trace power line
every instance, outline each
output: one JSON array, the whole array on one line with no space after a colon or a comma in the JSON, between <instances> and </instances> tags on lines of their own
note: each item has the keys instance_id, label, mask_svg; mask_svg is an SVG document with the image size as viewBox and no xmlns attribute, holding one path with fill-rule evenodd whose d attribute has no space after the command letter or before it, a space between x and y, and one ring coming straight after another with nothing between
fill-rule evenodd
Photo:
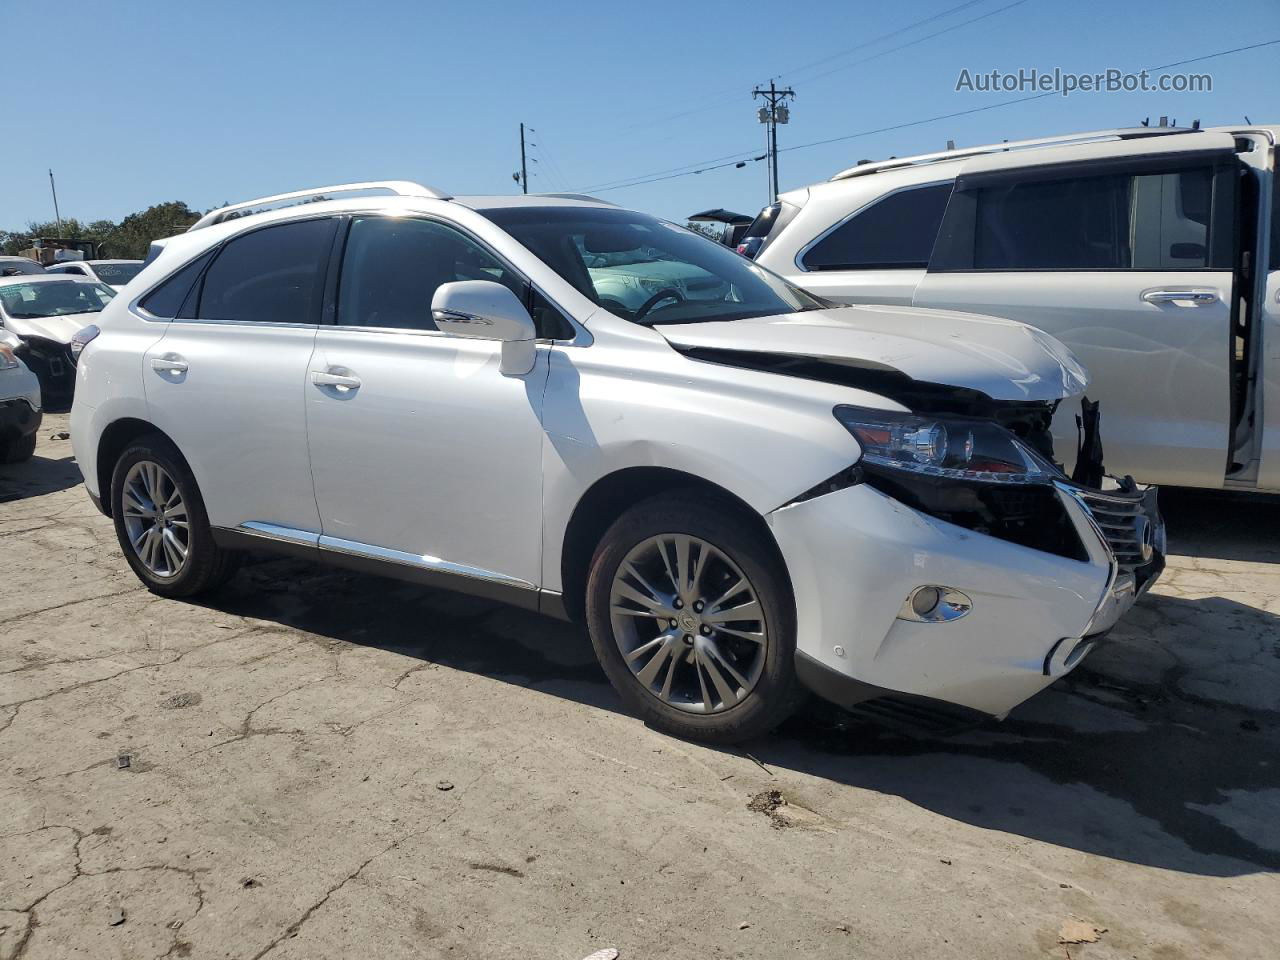
<instances>
[{"instance_id":1,"label":"power line","mask_svg":"<svg viewBox=\"0 0 1280 960\"><path fill-rule=\"evenodd\" d=\"M981 0L969 0L963 3L873 38L854 46L776 75L772 79L791 75L871 46L985 1ZM710 99L699 106L662 117L629 125L620 129L619 133L635 129L642 129L711 110L735 101L741 95L736 88L732 92L726 88L723 93L712 93L707 95Z\"/></svg>"},{"instance_id":2,"label":"power line","mask_svg":"<svg viewBox=\"0 0 1280 960\"><path fill-rule=\"evenodd\" d=\"M784 151L808 148L916 126L940 120L964 116L1002 107L1041 99L1059 94L1055 90L975 108L904 123L783 148ZM1280 39L1274 39L1167 64L1142 68L1149 72L1206 60L1272 45L1280 44Z\"/></svg>"},{"instance_id":3,"label":"power line","mask_svg":"<svg viewBox=\"0 0 1280 960\"><path fill-rule=\"evenodd\" d=\"M1216 53L1146 68L1149 71L1162 70L1171 68L1231 54L1268 46L1280 43L1280 39L1273 39Z\"/></svg>"},{"instance_id":4,"label":"power line","mask_svg":"<svg viewBox=\"0 0 1280 960\"><path fill-rule=\"evenodd\" d=\"M788 76L862 49L980 3L985 0L970 0L964 3L877 37L853 47L775 76ZM863 59L834 68L809 79L817 80L844 69L852 68L880 57L999 14L1027 2L1027 0L1016 1L987 13ZM700 166L729 158L729 156L699 163L611 181L584 189L588 191L610 190L632 185L626 181L650 177L669 178L663 175L688 167ZM697 113L719 106L722 100L718 100L714 105L682 112L665 118L669 120ZM740 158L747 155L752 151L742 151L731 156ZM705 169L691 170L690 174L705 172ZM779 187L774 183L771 189L775 194ZM650 126L658 120L636 126Z\"/></svg>"},{"instance_id":5,"label":"power line","mask_svg":"<svg viewBox=\"0 0 1280 960\"><path fill-rule=\"evenodd\" d=\"M787 152L835 143L969 115L1058 95L1054 90L954 112L786 147L780 148L778 152ZM736 165L732 159L725 163L714 163L707 161L698 169L675 172L685 169L680 167L674 168L665 175L651 175L638 177L612 185L602 185L590 189L595 192L603 192L699 174ZM1149 72L1194 63L1279 44L1280 39L1274 39L1169 63L1145 68ZM746 154L736 154L742 164L766 159L764 155L742 159Z\"/></svg>"},{"instance_id":6,"label":"power line","mask_svg":"<svg viewBox=\"0 0 1280 960\"><path fill-rule=\"evenodd\" d=\"M850 63L842 64L812 77L806 78L805 82L811 83L829 76L840 71L853 68L953 31L995 16L1026 3L1028 0L1015 0L1007 5L904 43Z\"/></svg>"},{"instance_id":7,"label":"power line","mask_svg":"<svg viewBox=\"0 0 1280 960\"><path fill-rule=\"evenodd\" d=\"M696 167L702 167L709 170L708 165L727 160L732 161L750 158L758 151L754 150L744 150L730 154L643 174L634 175L581 188L585 192L597 191L616 188L621 185L628 185L629 181L639 179L684 171L691 173L704 171L689 169Z\"/></svg>"},{"instance_id":8,"label":"power line","mask_svg":"<svg viewBox=\"0 0 1280 960\"><path fill-rule=\"evenodd\" d=\"M904 33L981 3L986 0L969 0L956 6L949 8L929 17L925 18L858 44L854 46L800 66L775 74L771 79L775 80L796 74L874 45L885 40Z\"/></svg>"},{"instance_id":9,"label":"power line","mask_svg":"<svg viewBox=\"0 0 1280 960\"><path fill-rule=\"evenodd\" d=\"M537 141L533 144L538 150L542 163L561 191L568 191L568 181L559 165L551 154L548 146L545 141L545 136L540 130L530 127L529 131L537 137Z\"/></svg>"}]
</instances>

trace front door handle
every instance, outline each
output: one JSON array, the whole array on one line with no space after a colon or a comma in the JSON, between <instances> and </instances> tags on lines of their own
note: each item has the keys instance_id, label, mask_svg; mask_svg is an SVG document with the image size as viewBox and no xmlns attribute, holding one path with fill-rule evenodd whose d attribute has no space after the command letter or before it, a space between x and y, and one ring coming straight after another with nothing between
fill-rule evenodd
<instances>
[{"instance_id":1,"label":"front door handle","mask_svg":"<svg viewBox=\"0 0 1280 960\"><path fill-rule=\"evenodd\" d=\"M311 374L311 380L316 386L336 388L340 391L345 391L358 389L362 382L358 377L327 372L316 371Z\"/></svg>"},{"instance_id":2,"label":"front door handle","mask_svg":"<svg viewBox=\"0 0 1280 960\"><path fill-rule=\"evenodd\" d=\"M1153 304L1176 303L1185 303L1196 306L1212 304L1218 302L1219 296L1216 291L1204 289L1153 289L1142 292L1141 297L1145 302Z\"/></svg>"},{"instance_id":3,"label":"front door handle","mask_svg":"<svg viewBox=\"0 0 1280 960\"><path fill-rule=\"evenodd\" d=\"M152 358L149 363L153 369L161 373L183 374L188 371L188 363L177 354L167 354L161 357Z\"/></svg>"}]
</instances>

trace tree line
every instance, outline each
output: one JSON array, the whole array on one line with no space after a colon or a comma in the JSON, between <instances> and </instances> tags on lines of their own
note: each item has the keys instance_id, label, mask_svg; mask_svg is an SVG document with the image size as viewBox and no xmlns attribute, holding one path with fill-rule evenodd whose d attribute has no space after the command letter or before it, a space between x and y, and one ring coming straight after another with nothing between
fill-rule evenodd
<instances>
[{"instance_id":1,"label":"tree line","mask_svg":"<svg viewBox=\"0 0 1280 960\"><path fill-rule=\"evenodd\" d=\"M144 259L152 241L183 232L202 215L193 211L182 201L156 204L142 211L128 215L117 223L109 220L82 222L75 218L63 218L60 230L57 221L29 222L23 230L0 230L0 252L6 255L16 255L30 246L33 238L50 238L86 240L97 242L100 257L114 259Z\"/></svg>"}]
</instances>

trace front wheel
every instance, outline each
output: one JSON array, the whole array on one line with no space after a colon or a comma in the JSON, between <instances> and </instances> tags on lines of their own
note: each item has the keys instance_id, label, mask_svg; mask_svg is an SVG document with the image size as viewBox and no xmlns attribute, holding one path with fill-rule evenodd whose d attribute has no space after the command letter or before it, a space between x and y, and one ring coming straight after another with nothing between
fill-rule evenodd
<instances>
[{"instance_id":1,"label":"front wheel","mask_svg":"<svg viewBox=\"0 0 1280 960\"><path fill-rule=\"evenodd\" d=\"M239 565L239 554L216 546L196 481L184 459L173 444L158 434L139 438L120 455L113 472L111 487L113 519L119 543L132 570L151 592L170 598L188 597L211 590L231 577Z\"/></svg>"},{"instance_id":2,"label":"front wheel","mask_svg":"<svg viewBox=\"0 0 1280 960\"><path fill-rule=\"evenodd\" d=\"M628 706L654 727L680 737L722 743L741 741L767 732L793 712L801 696L794 669L794 603L785 571L771 542L739 508L715 498L692 494L660 496L636 505L616 521L603 538L592 561L587 590L587 620L595 652L611 682Z\"/></svg>"}]
</instances>

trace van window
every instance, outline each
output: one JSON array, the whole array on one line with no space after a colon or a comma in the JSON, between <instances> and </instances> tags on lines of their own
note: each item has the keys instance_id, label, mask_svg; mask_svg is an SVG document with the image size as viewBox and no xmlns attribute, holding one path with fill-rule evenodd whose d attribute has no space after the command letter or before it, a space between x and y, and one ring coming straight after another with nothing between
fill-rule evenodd
<instances>
[{"instance_id":1,"label":"van window","mask_svg":"<svg viewBox=\"0 0 1280 960\"><path fill-rule=\"evenodd\" d=\"M809 270L887 269L892 268L923 268L927 265L952 189L950 182L900 190L864 208L816 242L802 257L802 265Z\"/></svg>"},{"instance_id":2,"label":"van window","mask_svg":"<svg viewBox=\"0 0 1280 960\"><path fill-rule=\"evenodd\" d=\"M234 238L225 244L205 273L196 314L201 319L264 323L317 323L323 292L323 283L336 220L314 219L265 227Z\"/></svg>"},{"instance_id":3,"label":"van window","mask_svg":"<svg viewBox=\"0 0 1280 960\"><path fill-rule=\"evenodd\" d=\"M1270 270L1275 271L1280 270L1280 185L1277 181L1277 174L1273 172L1272 177L1272 199L1270 245ZM1274 160L1272 170L1276 169ZM1276 154L1279 159L1280 154Z\"/></svg>"},{"instance_id":4,"label":"van window","mask_svg":"<svg viewBox=\"0 0 1280 960\"><path fill-rule=\"evenodd\" d=\"M367 217L353 219L346 244L338 293L338 325L399 329L436 330L430 307L436 290L441 284L464 280L488 280L505 284L527 305L524 282L486 250L457 229L435 221L409 218Z\"/></svg>"},{"instance_id":5,"label":"van window","mask_svg":"<svg viewBox=\"0 0 1280 960\"><path fill-rule=\"evenodd\" d=\"M937 270L1125 270L1148 271L1204 269L1211 265L1210 225L1214 175L1211 167L1164 173L1106 175L1023 182L1006 182L958 194L930 268Z\"/></svg>"}]
</instances>

